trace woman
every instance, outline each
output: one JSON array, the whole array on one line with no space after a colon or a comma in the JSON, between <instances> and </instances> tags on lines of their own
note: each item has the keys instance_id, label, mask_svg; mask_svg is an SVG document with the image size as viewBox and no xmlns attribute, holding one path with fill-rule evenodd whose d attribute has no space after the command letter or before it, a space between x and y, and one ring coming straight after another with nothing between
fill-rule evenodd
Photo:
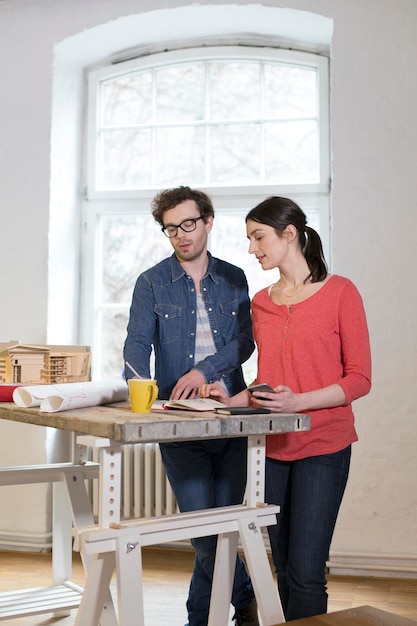
<instances>
[{"instance_id":1,"label":"woman","mask_svg":"<svg viewBox=\"0 0 417 626\"><path fill-rule=\"evenodd\" d=\"M278 268L280 277L273 285L258 292L253 299L252 308L254 337L258 348L258 367L256 383L268 382L275 393L255 392L252 397L246 389L230 399L219 385L203 385L199 395L213 397L233 406L246 406L253 402L274 412L291 413L308 413L311 417L311 431L268 436L266 450L266 502L282 506L276 525L268 528L280 595L286 621L327 613L327 601L325 569L337 516L348 477L352 443L357 440L351 403L371 390L371 362L368 330L361 296L349 279L328 273L318 232L306 225L306 216L297 204L287 198L270 197L250 211L246 218L249 253L254 254L264 270Z\"/></svg>"}]
</instances>

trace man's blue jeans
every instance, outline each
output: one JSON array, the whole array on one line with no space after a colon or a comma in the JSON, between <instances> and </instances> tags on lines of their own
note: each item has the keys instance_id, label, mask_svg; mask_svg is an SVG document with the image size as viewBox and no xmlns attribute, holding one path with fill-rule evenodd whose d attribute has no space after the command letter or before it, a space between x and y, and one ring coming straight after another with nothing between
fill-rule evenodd
<instances>
[{"instance_id":1,"label":"man's blue jeans","mask_svg":"<svg viewBox=\"0 0 417 626\"><path fill-rule=\"evenodd\" d=\"M181 512L242 504L246 484L247 462L247 438L242 438L159 444L165 469ZM196 552L193 572L187 604L189 626L207 626L213 573L217 540L217 536L210 536L191 540ZM250 604L254 597L252 585L242 560L238 557L236 563L236 568L232 596L232 604L237 608L244 608Z\"/></svg>"},{"instance_id":2,"label":"man's blue jeans","mask_svg":"<svg viewBox=\"0 0 417 626\"><path fill-rule=\"evenodd\" d=\"M279 504L281 508L277 525L268 527L273 559L276 571L279 591L286 621L327 613L327 599L325 569L338 512L348 478L351 450L350 446L340 452L308 458L291 462L284 462L266 458L266 503L271 504Z\"/></svg>"}]
</instances>

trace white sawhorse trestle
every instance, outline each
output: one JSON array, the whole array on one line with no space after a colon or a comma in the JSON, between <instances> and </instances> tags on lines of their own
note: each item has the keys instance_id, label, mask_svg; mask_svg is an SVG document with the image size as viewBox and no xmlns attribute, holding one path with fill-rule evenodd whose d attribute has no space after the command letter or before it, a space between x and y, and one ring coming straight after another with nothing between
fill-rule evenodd
<instances>
[{"instance_id":1,"label":"white sawhorse trestle","mask_svg":"<svg viewBox=\"0 0 417 626\"><path fill-rule=\"evenodd\" d=\"M261 528L275 524L280 506L262 505L254 507L241 506L230 506L160 517L131 520L118 524L111 528L75 528L77 547L86 555L92 556L82 600L76 617L75 626L98 626L113 573L116 568L118 599L118 612L119 626L144 626L142 564L142 547L204 536L218 535L217 549L208 626L226 626L228 622L239 535L254 589L263 626L268 626L285 622L278 594L266 552Z\"/></svg>"},{"instance_id":2,"label":"white sawhorse trestle","mask_svg":"<svg viewBox=\"0 0 417 626\"><path fill-rule=\"evenodd\" d=\"M75 525L94 524L94 522L84 480L99 478L99 466L95 463L86 463L82 465L75 465L71 463L54 464L33 466L20 466L0 468L0 486L24 484L53 483L52 560L53 585L49 586L0 593L0 621L24 616L51 613L58 617L68 616L73 609L78 608L82 597L83 589L70 581L72 566L71 516Z\"/></svg>"}]
</instances>

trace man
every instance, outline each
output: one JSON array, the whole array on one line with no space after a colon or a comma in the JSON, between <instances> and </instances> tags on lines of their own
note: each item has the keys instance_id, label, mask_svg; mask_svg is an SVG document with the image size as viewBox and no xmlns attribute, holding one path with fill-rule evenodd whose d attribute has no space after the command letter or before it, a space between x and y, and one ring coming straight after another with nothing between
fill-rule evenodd
<instances>
[{"instance_id":1,"label":"man","mask_svg":"<svg viewBox=\"0 0 417 626\"><path fill-rule=\"evenodd\" d=\"M195 398L199 385L216 381L224 385L230 396L245 388L241 365L254 351L247 282L242 269L211 256L207 249L208 235L213 226L214 212L210 198L202 192L185 186L160 192L152 201L152 215L173 246L174 254L140 275L134 289L123 356L141 376L150 378L150 358L153 346L155 358L155 374L161 399ZM160 444L163 462L181 512L242 503L246 483L247 438L199 441ZM188 626L207 626L217 536L192 539L196 554L187 604ZM242 561L237 558L232 598L235 626L258 626L257 608L251 583Z\"/></svg>"}]
</instances>

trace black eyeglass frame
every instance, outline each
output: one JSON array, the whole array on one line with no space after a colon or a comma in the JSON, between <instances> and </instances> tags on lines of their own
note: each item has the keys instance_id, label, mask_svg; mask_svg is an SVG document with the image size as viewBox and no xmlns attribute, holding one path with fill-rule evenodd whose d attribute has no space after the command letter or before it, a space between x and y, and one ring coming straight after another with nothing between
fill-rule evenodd
<instances>
[{"instance_id":1,"label":"black eyeglass frame","mask_svg":"<svg viewBox=\"0 0 417 626\"><path fill-rule=\"evenodd\" d=\"M200 216L195 218L187 218L177 225L173 225L163 226L161 230L165 236L169 238L173 238L177 236L179 227L183 232L187 232L187 233L195 231L197 227L197 221L198 221L204 218ZM184 228L184 224L187 222L193 222L193 226L190 228ZM175 229L175 232L173 234L169 234L168 229Z\"/></svg>"}]
</instances>

